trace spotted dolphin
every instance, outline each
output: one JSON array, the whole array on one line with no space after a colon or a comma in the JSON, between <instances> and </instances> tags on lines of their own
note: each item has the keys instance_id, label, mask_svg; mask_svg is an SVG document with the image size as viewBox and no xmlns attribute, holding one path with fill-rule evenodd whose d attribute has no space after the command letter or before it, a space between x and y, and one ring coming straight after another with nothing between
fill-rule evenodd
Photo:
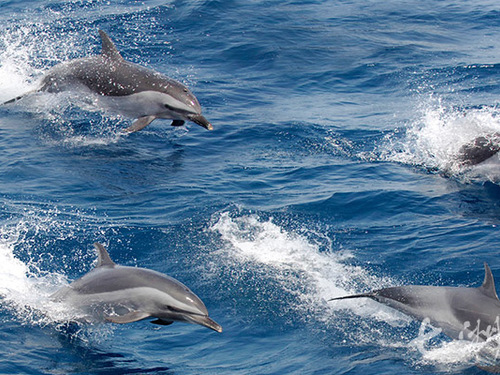
<instances>
[{"instance_id":1,"label":"spotted dolphin","mask_svg":"<svg viewBox=\"0 0 500 375\"><path fill-rule=\"evenodd\" d=\"M68 61L57 65L50 69L43 78L40 86L36 91L43 91L54 93L83 87L107 100L103 100L104 104L119 113L137 119L125 131L132 132L141 130L157 118L173 120L172 126L181 126L187 121L193 122L209 130L213 129L212 125L201 113L201 107L197 99L186 86L155 71L125 60L121 55L112 41L104 31L98 30L102 40L102 52L98 55ZM21 99L23 95L3 103L6 104Z\"/></svg>"},{"instance_id":2,"label":"spotted dolphin","mask_svg":"<svg viewBox=\"0 0 500 375\"><path fill-rule=\"evenodd\" d=\"M499 333L500 329L500 303L496 291L493 276L489 267L485 262L485 275L483 284L478 288L426 286L416 285L386 288L367 293L334 298L330 300L339 300L366 297L391 307L421 321L427 319L433 325L442 329L443 333L454 339L463 339L478 342L482 342Z\"/></svg>"},{"instance_id":3,"label":"spotted dolphin","mask_svg":"<svg viewBox=\"0 0 500 375\"><path fill-rule=\"evenodd\" d=\"M208 312L204 304L193 292L180 282L164 274L148 269L116 265L111 259L107 251L102 244L94 243L98 253L98 261L97 266L85 275L59 290L50 297L52 301L67 304L83 315L85 321L100 321L116 323L127 323L134 322L148 318L156 318L152 323L162 325L168 325L176 321L198 324L209 328L218 332L222 332L222 327L208 316Z\"/></svg>"}]
</instances>

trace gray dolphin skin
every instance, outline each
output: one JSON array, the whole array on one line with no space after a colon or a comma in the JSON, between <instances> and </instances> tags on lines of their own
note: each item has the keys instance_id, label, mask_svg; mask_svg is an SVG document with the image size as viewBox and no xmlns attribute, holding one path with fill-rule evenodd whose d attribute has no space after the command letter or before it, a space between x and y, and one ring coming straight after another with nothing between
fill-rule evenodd
<instances>
[{"instance_id":1,"label":"gray dolphin skin","mask_svg":"<svg viewBox=\"0 0 500 375\"><path fill-rule=\"evenodd\" d=\"M204 304L193 292L180 282L168 276L152 270L142 268L122 266L116 264L112 261L103 245L94 243L99 255L97 266L84 276L58 291L51 296L52 301L66 303L84 314L86 321L100 321L116 323L120 324L134 322L148 318L156 318L152 323L162 325L168 325L176 321L198 324L221 333L223 327L208 317L208 312Z\"/></svg>"},{"instance_id":2,"label":"gray dolphin skin","mask_svg":"<svg viewBox=\"0 0 500 375\"><path fill-rule=\"evenodd\" d=\"M500 133L494 133L484 136L480 136L476 138L472 141L468 143L461 147L458 154L458 158L462 165L467 166L473 166L479 164L497 154L500 150Z\"/></svg>"},{"instance_id":3,"label":"gray dolphin skin","mask_svg":"<svg viewBox=\"0 0 500 375\"><path fill-rule=\"evenodd\" d=\"M477 288L426 286L415 285L387 288L373 291L368 293L334 298L329 301L366 297L389 306L410 316L417 320L429 319L431 324L442 329L445 334L454 339L461 339L479 342L483 342L500 331L500 303L496 291L493 276L489 267L485 262L485 276L483 284Z\"/></svg>"},{"instance_id":4,"label":"gray dolphin skin","mask_svg":"<svg viewBox=\"0 0 500 375\"><path fill-rule=\"evenodd\" d=\"M212 125L201 113L201 107L197 99L186 86L155 71L124 60L112 41L104 31L98 30L102 40L102 53L98 55L69 61L58 65L49 70L43 78L39 89L34 91L43 91L54 93L84 87L106 99L105 104L116 111L128 117L137 118L125 131L132 132L141 130L157 118L173 120L172 126L181 126L186 121L191 121L209 130L213 129ZM5 102L5 104L21 99L24 95Z\"/></svg>"}]
</instances>

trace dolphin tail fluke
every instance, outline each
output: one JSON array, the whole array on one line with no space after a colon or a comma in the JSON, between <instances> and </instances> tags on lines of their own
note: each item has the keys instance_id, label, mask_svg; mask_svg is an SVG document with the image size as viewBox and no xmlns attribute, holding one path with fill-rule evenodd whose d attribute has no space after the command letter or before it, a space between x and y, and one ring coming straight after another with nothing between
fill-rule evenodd
<instances>
[{"instance_id":1,"label":"dolphin tail fluke","mask_svg":"<svg viewBox=\"0 0 500 375\"><path fill-rule=\"evenodd\" d=\"M36 92L37 91L31 91L27 93L26 93L11 99L6 101L2 103L4 105L13 103L18 101L22 99L29 94Z\"/></svg>"},{"instance_id":2,"label":"dolphin tail fluke","mask_svg":"<svg viewBox=\"0 0 500 375\"><path fill-rule=\"evenodd\" d=\"M23 98L25 96L23 95L16 97L2 103L4 104L2 105L9 104L13 103Z\"/></svg>"},{"instance_id":3,"label":"dolphin tail fluke","mask_svg":"<svg viewBox=\"0 0 500 375\"><path fill-rule=\"evenodd\" d=\"M23 94L6 101L2 103L4 105L14 103L20 100L29 95L40 91L40 89L36 89L27 92Z\"/></svg>"},{"instance_id":4,"label":"dolphin tail fluke","mask_svg":"<svg viewBox=\"0 0 500 375\"><path fill-rule=\"evenodd\" d=\"M328 302L330 301L339 300L349 299L362 298L374 298L374 295L370 293L364 293L362 294L350 295L346 296L336 297L329 299Z\"/></svg>"}]
</instances>

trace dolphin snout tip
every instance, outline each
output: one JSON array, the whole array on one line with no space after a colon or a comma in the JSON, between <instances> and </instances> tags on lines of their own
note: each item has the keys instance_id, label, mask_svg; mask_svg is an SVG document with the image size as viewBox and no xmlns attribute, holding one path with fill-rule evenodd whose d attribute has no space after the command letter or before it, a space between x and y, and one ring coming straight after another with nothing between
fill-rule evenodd
<instances>
[{"instance_id":1,"label":"dolphin snout tip","mask_svg":"<svg viewBox=\"0 0 500 375\"><path fill-rule=\"evenodd\" d=\"M203 115L199 114L195 114L188 116L189 120L203 127L208 130L213 130L213 126L212 125Z\"/></svg>"},{"instance_id":2,"label":"dolphin snout tip","mask_svg":"<svg viewBox=\"0 0 500 375\"><path fill-rule=\"evenodd\" d=\"M188 320L192 323L198 324L205 327L209 328L217 332L221 333L223 329L221 325L216 322L209 317L205 315L193 315L188 318Z\"/></svg>"},{"instance_id":3,"label":"dolphin snout tip","mask_svg":"<svg viewBox=\"0 0 500 375\"><path fill-rule=\"evenodd\" d=\"M209 317L206 317L203 322L201 322L199 323L219 333L222 333L223 330L221 325L220 325Z\"/></svg>"}]
</instances>

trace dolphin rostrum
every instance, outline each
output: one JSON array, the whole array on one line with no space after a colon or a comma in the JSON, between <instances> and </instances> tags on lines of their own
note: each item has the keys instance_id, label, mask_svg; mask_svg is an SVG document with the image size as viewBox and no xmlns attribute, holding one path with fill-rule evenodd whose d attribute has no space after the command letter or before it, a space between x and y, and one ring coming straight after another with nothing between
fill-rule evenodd
<instances>
[{"instance_id":1,"label":"dolphin rostrum","mask_svg":"<svg viewBox=\"0 0 500 375\"><path fill-rule=\"evenodd\" d=\"M500 133L494 133L486 136L481 136L477 137L472 141L462 146L459 151L458 156L459 160L463 166L473 166L479 164L497 154L500 150Z\"/></svg>"},{"instance_id":2,"label":"dolphin rostrum","mask_svg":"<svg viewBox=\"0 0 500 375\"><path fill-rule=\"evenodd\" d=\"M42 79L40 87L36 91L43 91L54 93L73 89L77 87L82 87L105 98L104 103L116 111L129 117L138 118L125 131L134 132L142 129L157 118L172 119L172 126L181 126L186 121L191 121L209 130L213 129L212 125L201 113L201 107L197 99L186 86L155 71L125 60L121 55L107 34L103 30L98 30L102 40L102 54L73 60L57 65L50 69ZM21 99L23 95L3 103L6 104Z\"/></svg>"},{"instance_id":3,"label":"dolphin rostrum","mask_svg":"<svg viewBox=\"0 0 500 375\"><path fill-rule=\"evenodd\" d=\"M100 321L118 323L128 323L150 318L156 318L152 323L162 325L168 325L176 321L180 321L201 325L222 333L222 327L208 316L208 312L204 304L193 292L180 282L164 274L151 270L142 268L122 266L115 264L102 244L94 243L98 253L98 262L96 267L79 279L62 288L50 297L53 301L67 304L83 314L86 321Z\"/></svg>"},{"instance_id":4,"label":"dolphin rostrum","mask_svg":"<svg viewBox=\"0 0 500 375\"><path fill-rule=\"evenodd\" d=\"M454 339L462 339L477 342L482 342L500 332L500 303L496 291L493 276L489 267L485 262L485 276L483 284L478 288L426 286L416 285L386 288L367 293L334 298L330 300L337 300L366 297L391 307L421 321L427 319L435 326L441 328L444 333Z\"/></svg>"}]
</instances>

